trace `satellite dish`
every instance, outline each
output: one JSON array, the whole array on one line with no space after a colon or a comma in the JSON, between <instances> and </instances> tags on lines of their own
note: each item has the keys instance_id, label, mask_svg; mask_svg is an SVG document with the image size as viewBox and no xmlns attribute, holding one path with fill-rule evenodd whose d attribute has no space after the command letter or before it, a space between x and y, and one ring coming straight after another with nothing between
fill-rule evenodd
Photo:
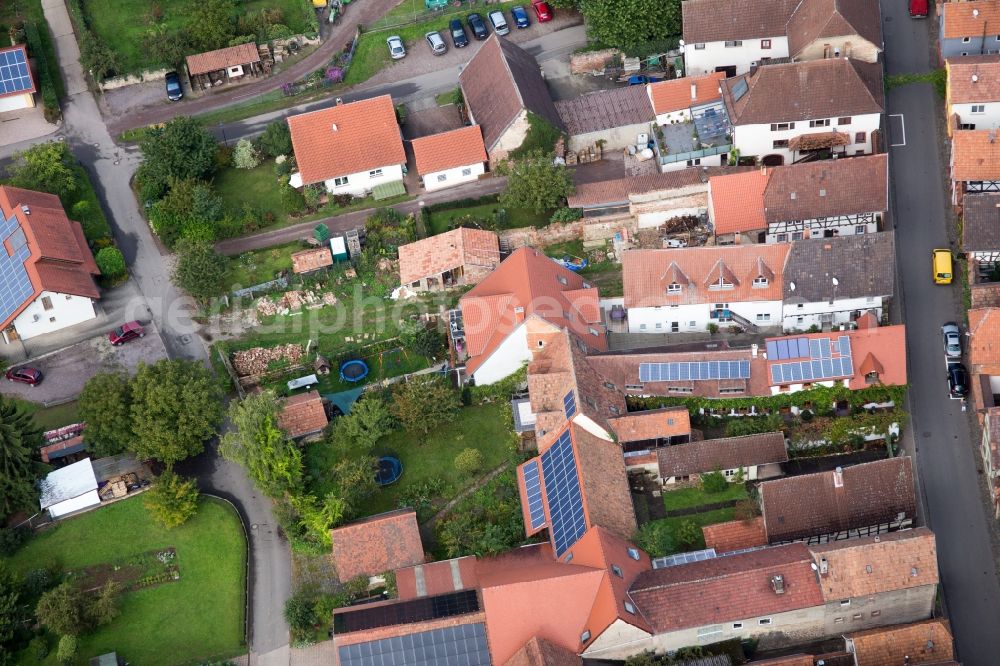
<instances>
[{"instance_id":1,"label":"satellite dish","mask_svg":"<svg viewBox=\"0 0 1000 666\"><path fill-rule=\"evenodd\" d=\"M794 282L790 282L789 285L789 287L791 291L795 291L796 287L795 283Z\"/></svg>"},{"instance_id":2,"label":"satellite dish","mask_svg":"<svg viewBox=\"0 0 1000 666\"><path fill-rule=\"evenodd\" d=\"M839 281L838 278L834 277L833 276L832 281L833 286L837 286L839 285Z\"/></svg>"}]
</instances>

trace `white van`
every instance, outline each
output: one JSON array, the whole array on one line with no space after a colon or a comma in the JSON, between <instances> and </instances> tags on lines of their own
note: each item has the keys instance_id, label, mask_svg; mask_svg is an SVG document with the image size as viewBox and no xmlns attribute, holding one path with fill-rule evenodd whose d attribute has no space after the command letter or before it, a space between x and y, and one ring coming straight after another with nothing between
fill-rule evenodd
<instances>
[{"instance_id":1,"label":"white van","mask_svg":"<svg viewBox=\"0 0 1000 666\"><path fill-rule=\"evenodd\" d=\"M496 11L489 12L488 17L493 28L497 35L505 35L509 34L509 28L502 12L498 10Z\"/></svg>"}]
</instances>

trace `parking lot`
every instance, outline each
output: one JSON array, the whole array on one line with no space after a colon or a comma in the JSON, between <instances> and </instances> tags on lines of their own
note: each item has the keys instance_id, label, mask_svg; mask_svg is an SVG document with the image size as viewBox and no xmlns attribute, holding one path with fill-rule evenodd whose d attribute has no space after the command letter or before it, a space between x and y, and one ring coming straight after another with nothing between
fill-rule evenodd
<instances>
[{"instance_id":1,"label":"parking lot","mask_svg":"<svg viewBox=\"0 0 1000 666\"><path fill-rule=\"evenodd\" d=\"M99 372L116 368L124 368L130 373L134 373L140 361L150 364L167 357L166 349L158 331L151 322L143 322L146 332L144 337L117 347L112 346L105 335L97 336L58 351L31 359L27 364L43 372L43 381L35 388L22 383L0 382L0 392L29 400L45 405L59 404L76 398L87 380Z\"/></svg>"}]
</instances>

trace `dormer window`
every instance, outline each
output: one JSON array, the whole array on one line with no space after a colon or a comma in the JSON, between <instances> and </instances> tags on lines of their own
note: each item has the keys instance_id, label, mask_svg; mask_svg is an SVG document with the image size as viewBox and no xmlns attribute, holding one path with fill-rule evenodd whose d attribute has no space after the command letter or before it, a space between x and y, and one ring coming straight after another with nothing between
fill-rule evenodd
<instances>
[{"instance_id":1,"label":"dormer window","mask_svg":"<svg viewBox=\"0 0 1000 666\"><path fill-rule=\"evenodd\" d=\"M710 290L724 290L733 289L734 285L723 277L720 276L718 280L710 284L709 287Z\"/></svg>"},{"instance_id":2,"label":"dormer window","mask_svg":"<svg viewBox=\"0 0 1000 666\"><path fill-rule=\"evenodd\" d=\"M558 282L564 286L568 284L568 283L567 279L563 276L558 274L557 278Z\"/></svg>"},{"instance_id":3,"label":"dormer window","mask_svg":"<svg viewBox=\"0 0 1000 666\"><path fill-rule=\"evenodd\" d=\"M753 288L765 288L769 286L769 281L767 277L759 276L753 279Z\"/></svg>"},{"instance_id":4,"label":"dormer window","mask_svg":"<svg viewBox=\"0 0 1000 666\"><path fill-rule=\"evenodd\" d=\"M879 375L877 371L873 371L865 374L865 383L869 385L876 384L880 383Z\"/></svg>"},{"instance_id":5,"label":"dormer window","mask_svg":"<svg viewBox=\"0 0 1000 666\"><path fill-rule=\"evenodd\" d=\"M580 639L582 643L586 643L591 637L591 633L589 630L585 630L581 635Z\"/></svg>"},{"instance_id":6,"label":"dormer window","mask_svg":"<svg viewBox=\"0 0 1000 666\"><path fill-rule=\"evenodd\" d=\"M679 294L682 290L682 286L678 283L675 282L668 285L667 288L667 294Z\"/></svg>"},{"instance_id":7,"label":"dormer window","mask_svg":"<svg viewBox=\"0 0 1000 666\"><path fill-rule=\"evenodd\" d=\"M638 549L633 547L628 547L627 552L630 558L637 561L640 559L640 554Z\"/></svg>"}]
</instances>

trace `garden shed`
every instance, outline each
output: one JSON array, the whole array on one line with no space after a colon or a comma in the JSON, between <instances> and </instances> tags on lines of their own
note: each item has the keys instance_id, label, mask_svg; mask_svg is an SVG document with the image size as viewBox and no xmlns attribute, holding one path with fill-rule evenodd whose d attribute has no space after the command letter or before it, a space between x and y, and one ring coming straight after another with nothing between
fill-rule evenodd
<instances>
[{"instance_id":1,"label":"garden shed","mask_svg":"<svg viewBox=\"0 0 1000 666\"><path fill-rule=\"evenodd\" d=\"M347 247L343 236L337 236L330 239L330 247L332 254L332 258L334 262L338 262L347 261L349 258Z\"/></svg>"},{"instance_id":2,"label":"garden shed","mask_svg":"<svg viewBox=\"0 0 1000 666\"><path fill-rule=\"evenodd\" d=\"M39 483L40 495L40 509L47 512L54 519L101 504L98 492L98 484L91 461L87 458L76 463L51 472Z\"/></svg>"},{"instance_id":3,"label":"garden shed","mask_svg":"<svg viewBox=\"0 0 1000 666\"><path fill-rule=\"evenodd\" d=\"M266 73L256 43L249 43L224 48L187 57L187 68L192 89L201 90L224 84L235 82L249 76L254 77Z\"/></svg>"}]
</instances>

